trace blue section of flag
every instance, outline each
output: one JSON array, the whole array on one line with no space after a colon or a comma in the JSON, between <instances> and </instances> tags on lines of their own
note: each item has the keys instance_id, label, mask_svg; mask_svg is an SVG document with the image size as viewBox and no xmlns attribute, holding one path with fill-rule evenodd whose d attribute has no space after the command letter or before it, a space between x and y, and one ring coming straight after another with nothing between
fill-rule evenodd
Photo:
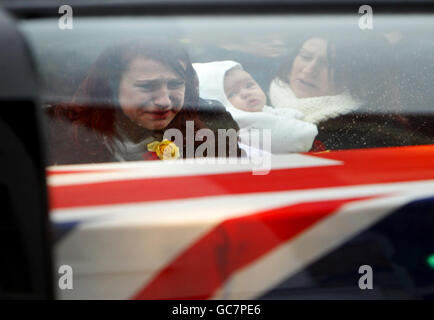
<instances>
[{"instance_id":1,"label":"blue section of flag","mask_svg":"<svg viewBox=\"0 0 434 320\"><path fill-rule=\"evenodd\" d=\"M54 223L53 226L53 239L54 243L58 243L60 241L76 227L79 223L78 221L73 221L75 222L58 223Z\"/></svg>"},{"instance_id":2,"label":"blue section of flag","mask_svg":"<svg viewBox=\"0 0 434 320\"><path fill-rule=\"evenodd\" d=\"M290 277L259 298L266 299L413 299L434 299L434 269L429 266L427 259L434 251L434 197L412 202L398 209L368 229L358 234L336 249L316 261L296 274ZM358 283L361 276L358 271L361 265L368 265L372 267L373 273L373 289L360 290Z\"/></svg>"}]
</instances>

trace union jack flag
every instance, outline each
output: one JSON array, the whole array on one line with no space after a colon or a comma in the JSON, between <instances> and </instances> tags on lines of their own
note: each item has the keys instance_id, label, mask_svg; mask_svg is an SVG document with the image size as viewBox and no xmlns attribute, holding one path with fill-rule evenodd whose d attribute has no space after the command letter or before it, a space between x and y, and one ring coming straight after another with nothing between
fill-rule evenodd
<instances>
[{"instance_id":1,"label":"union jack flag","mask_svg":"<svg viewBox=\"0 0 434 320\"><path fill-rule=\"evenodd\" d=\"M434 252L433 230L434 222L434 146L407 147L358 150L272 156L271 171L266 175L252 175L249 165L208 165L185 161L165 162L158 161L50 167L47 171L52 221L56 232L55 254L58 265L70 265L74 271L74 290L59 290L59 297L65 299L247 299L336 297L388 297L392 287L402 293L418 295L419 282L434 285L433 273L410 261L408 255L415 254L415 247ZM368 293L361 291L357 284L359 265L374 265L375 277L374 290Z\"/></svg>"}]
</instances>

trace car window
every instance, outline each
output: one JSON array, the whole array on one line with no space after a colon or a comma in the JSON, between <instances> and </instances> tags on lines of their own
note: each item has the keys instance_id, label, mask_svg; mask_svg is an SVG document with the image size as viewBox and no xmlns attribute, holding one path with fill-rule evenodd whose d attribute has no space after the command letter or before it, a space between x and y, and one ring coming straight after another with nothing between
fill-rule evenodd
<instances>
[{"instance_id":1,"label":"car window","mask_svg":"<svg viewBox=\"0 0 434 320\"><path fill-rule=\"evenodd\" d=\"M58 164L141 160L154 158L146 154L149 142L162 141L164 130L182 128L174 124L180 115L175 108L193 109L205 129L211 129L216 135L219 129L236 131L235 143L223 150L201 152L200 156L246 156L241 150L246 144L252 148L271 153L285 153L432 144L434 139L433 126L433 30L430 16L378 15L373 30L361 30L358 16L303 16L281 15L277 16L238 16L91 18L74 18L73 29L61 29L56 18L21 21L21 27L30 42L40 75L43 105L49 137L49 164ZM270 130L270 143L261 142L253 146L252 131L256 130ZM156 93L167 89L167 98L150 108ZM201 100L191 98L191 87L197 87ZM193 83L190 61L200 83ZM181 62L182 50L186 50L189 59ZM194 152L189 155L182 147L181 156L198 156ZM195 152L199 146L195 141Z\"/></svg>"},{"instance_id":2,"label":"car window","mask_svg":"<svg viewBox=\"0 0 434 320\"><path fill-rule=\"evenodd\" d=\"M58 289L59 298L166 299L215 298L219 299L278 298L387 298L432 297L432 266L432 219L434 132L434 22L431 15L375 14L372 25L356 14L219 15L73 17L68 23L60 17L19 20L19 26L28 42L38 71L47 151L47 183L57 265L74 270L74 290ZM374 290L360 280L368 268L374 269Z\"/></svg>"}]
</instances>

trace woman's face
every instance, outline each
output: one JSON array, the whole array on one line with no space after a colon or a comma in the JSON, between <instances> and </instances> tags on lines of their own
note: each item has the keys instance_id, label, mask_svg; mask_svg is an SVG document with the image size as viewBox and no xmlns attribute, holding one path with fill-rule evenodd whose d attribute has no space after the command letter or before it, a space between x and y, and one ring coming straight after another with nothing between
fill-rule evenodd
<instances>
[{"instance_id":1,"label":"woman's face","mask_svg":"<svg viewBox=\"0 0 434 320\"><path fill-rule=\"evenodd\" d=\"M137 58L132 60L129 66L121 78L119 89L119 103L122 110L127 117L133 122L139 126L152 131L157 131L165 129L170 122L174 119L176 115L182 108L184 103L185 87L185 81L171 69L167 66L158 61L145 58Z\"/></svg>"},{"instance_id":2,"label":"woman's face","mask_svg":"<svg viewBox=\"0 0 434 320\"><path fill-rule=\"evenodd\" d=\"M327 54L327 40L320 38L311 38L305 42L294 60L289 78L290 86L297 98L304 98L322 96L332 95L336 94L336 90L333 78L329 73Z\"/></svg>"}]
</instances>

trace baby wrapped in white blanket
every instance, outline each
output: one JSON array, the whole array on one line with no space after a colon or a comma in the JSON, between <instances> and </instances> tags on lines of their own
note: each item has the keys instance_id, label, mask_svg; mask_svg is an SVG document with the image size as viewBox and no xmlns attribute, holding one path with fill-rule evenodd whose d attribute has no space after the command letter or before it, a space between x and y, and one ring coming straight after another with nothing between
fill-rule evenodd
<instances>
[{"instance_id":1,"label":"baby wrapped in white blanket","mask_svg":"<svg viewBox=\"0 0 434 320\"><path fill-rule=\"evenodd\" d=\"M251 129L271 129L271 150L265 150L273 153L306 152L310 150L315 137L318 133L316 125L300 120L305 116L301 112L291 108L275 109L266 105L266 97L263 91L249 73L243 70L239 63L232 61L217 61L208 63L197 63L193 64L199 78L199 93L202 98L216 100L223 104L241 128L239 133L242 144L248 145L253 138ZM261 145L260 148L269 149Z\"/></svg>"}]
</instances>

